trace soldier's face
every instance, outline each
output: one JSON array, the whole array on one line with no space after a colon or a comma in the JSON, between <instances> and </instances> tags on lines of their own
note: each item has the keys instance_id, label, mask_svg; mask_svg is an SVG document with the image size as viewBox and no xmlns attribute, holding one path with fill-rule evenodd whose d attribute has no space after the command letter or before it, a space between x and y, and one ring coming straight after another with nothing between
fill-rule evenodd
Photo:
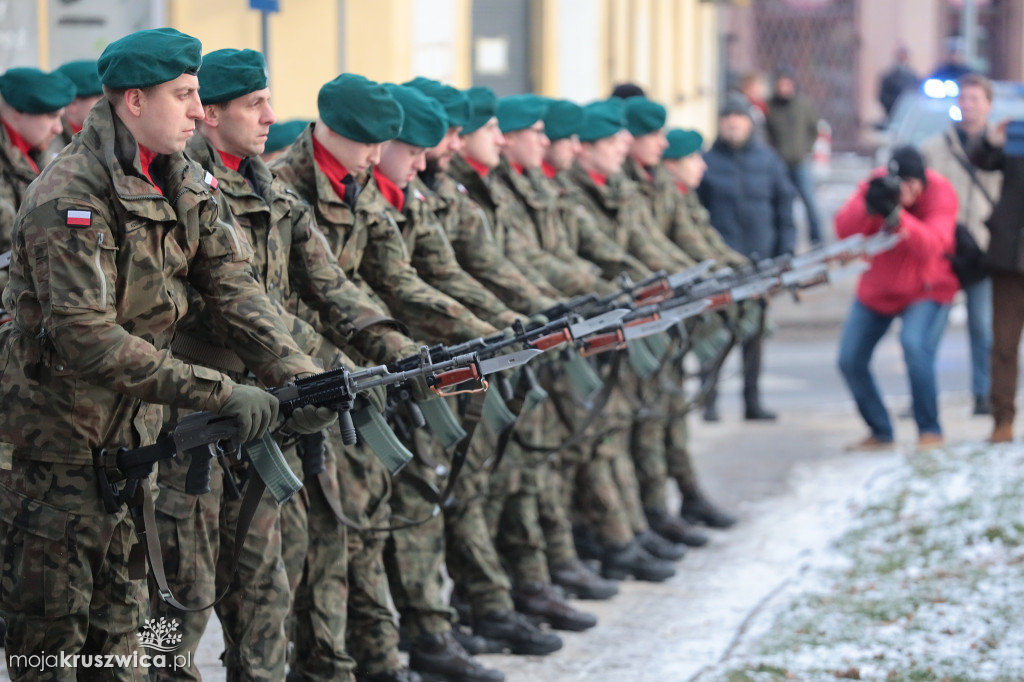
<instances>
[{"instance_id":1,"label":"soldier's face","mask_svg":"<svg viewBox=\"0 0 1024 682\"><path fill-rule=\"evenodd\" d=\"M505 136L506 144L504 152L509 161L520 165L528 169L538 168L544 159L544 155L550 144L544 130L544 121L538 121L528 128L511 133Z\"/></svg>"},{"instance_id":2,"label":"soldier's face","mask_svg":"<svg viewBox=\"0 0 1024 682\"><path fill-rule=\"evenodd\" d=\"M580 161L588 171L596 172L606 176L613 175L621 170L625 158L623 140L618 134L591 142L583 143L581 150Z\"/></svg>"},{"instance_id":3,"label":"soldier's face","mask_svg":"<svg viewBox=\"0 0 1024 682\"><path fill-rule=\"evenodd\" d=\"M448 170L453 154L460 153L463 149L463 142L460 136L461 127L451 127L442 140L436 147L432 148L426 152L426 159L435 165L439 171L444 172Z\"/></svg>"},{"instance_id":4,"label":"soldier's face","mask_svg":"<svg viewBox=\"0 0 1024 682\"><path fill-rule=\"evenodd\" d=\"M498 126L497 118L492 117L488 123L462 138L464 146L462 154L490 168L496 167L500 161L500 153L505 144L505 139Z\"/></svg>"},{"instance_id":5,"label":"soldier's face","mask_svg":"<svg viewBox=\"0 0 1024 682\"><path fill-rule=\"evenodd\" d=\"M77 127L81 127L93 106L102 98L102 94L89 97L77 97L66 107L65 116L69 123Z\"/></svg>"},{"instance_id":6,"label":"soldier's face","mask_svg":"<svg viewBox=\"0 0 1024 682\"><path fill-rule=\"evenodd\" d=\"M707 167L700 152L695 152L682 158L673 160L666 160L662 163L675 182L691 189L696 189L700 184Z\"/></svg>"},{"instance_id":7,"label":"soldier's face","mask_svg":"<svg viewBox=\"0 0 1024 682\"><path fill-rule=\"evenodd\" d=\"M405 188L418 172L423 171L426 167L426 148L415 146L397 140L393 140L385 144L380 156L380 161L377 166L385 176L401 188Z\"/></svg>"},{"instance_id":8,"label":"soldier's face","mask_svg":"<svg viewBox=\"0 0 1024 682\"><path fill-rule=\"evenodd\" d=\"M633 138L630 148L630 154L636 162L646 167L650 167L656 165L661 159L662 155L668 144L664 130L659 130L648 134Z\"/></svg>"},{"instance_id":9,"label":"soldier's face","mask_svg":"<svg viewBox=\"0 0 1024 682\"><path fill-rule=\"evenodd\" d=\"M63 129L61 119L64 109L42 114L29 114L5 107L4 119L28 144L33 151L42 151L46 149L55 136L61 133Z\"/></svg>"},{"instance_id":10,"label":"soldier's face","mask_svg":"<svg viewBox=\"0 0 1024 682\"><path fill-rule=\"evenodd\" d=\"M270 89L262 89L232 100L223 106L213 105L206 106L206 119L203 124L205 133L219 150L243 158L260 155L264 150L270 125L277 121L270 103Z\"/></svg>"},{"instance_id":11,"label":"soldier's face","mask_svg":"<svg viewBox=\"0 0 1024 682\"><path fill-rule=\"evenodd\" d=\"M578 139L574 136L552 142L546 151L545 156L545 161L557 170L567 170L572 164L576 156L579 146Z\"/></svg>"},{"instance_id":12,"label":"soldier's face","mask_svg":"<svg viewBox=\"0 0 1024 682\"><path fill-rule=\"evenodd\" d=\"M130 117L124 120L139 143L159 154L170 154L183 151L188 141L194 134L196 123L204 118L204 111L198 95L198 80L195 75L183 74L176 79L145 89L128 89L125 94L125 107L118 107L119 115Z\"/></svg>"},{"instance_id":13,"label":"soldier's face","mask_svg":"<svg viewBox=\"0 0 1024 682\"><path fill-rule=\"evenodd\" d=\"M343 137L332 131L318 119L314 133L318 141L353 175L357 175L380 162L381 154L384 143L362 143Z\"/></svg>"}]
</instances>

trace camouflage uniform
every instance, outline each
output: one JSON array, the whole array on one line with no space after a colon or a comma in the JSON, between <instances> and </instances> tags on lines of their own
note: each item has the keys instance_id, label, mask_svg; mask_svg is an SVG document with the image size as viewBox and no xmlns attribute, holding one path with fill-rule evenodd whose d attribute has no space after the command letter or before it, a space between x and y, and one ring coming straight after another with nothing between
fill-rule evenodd
<instances>
[{"instance_id":1,"label":"camouflage uniform","mask_svg":"<svg viewBox=\"0 0 1024 682\"><path fill-rule=\"evenodd\" d=\"M10 251L12 246L11 237L16 215L28 186L39 174L39 170L50 157L44 153L34 155L31 162L19 148L14 145L9 136L6 125L0 123L0 254ZM0 268L0 293L8 282L8 268Z\"/></svg>"},{"instance_id":2,"label":"camouflage uniform","mask_svg":"<svg viewBox=\"0 0 1024 682\"><path fill-rule=\"evenodd\" d=\"M144 581L128 579L125 559L132 529L125 509L107 515L99 504L92 455L101 448L136 447L156 442L165 405L187 409L221 409L234 385L225 374L177 361L168 350L178 320L188 309L186 283L201 293L227 323L223 330L247 365L268 383L280 384L317 367L296 346L270 303L250 275L252 249L217 214L218 193L205 182L202 170L180 153L157 157L149 171L163 186L160 194L140 171L136 142L106 103L97 106L76 142L46 169L27 195L14 231L14 256L5 301L15 318L0 330L5 369L0 382L6 408L0 415L0 440L13 446L13 467L0 475L3 505L22 511L3 515L0 527L9 547L22 548L4 560L0 606L9 625L8 654L75 652L132 654L146 601ZM115 670L116 679L141 679L146 670ZM53 672L44 679L75 679L74 671ZM52 570L24 569L43 565L46 556ZM26 671L12 671L15 680L31 674Z\"/></svg>"},{"instance_id":3,"label":"camouflage uniform","mask_svg":"<svg viewBox=\"0 0 1024 682\"><path fill-rule=\"evenodd\" d=\"M216 607L225 632L226 649L224 660L231 678L276 679L285 673L286 643L283 625L289 612L291 592L282 561L281 509L270 497L265 495L252 522L252 532L266 539L266 545L256 548L244 544L237 575L232 576L230 562L240 501L207 494L198 501L182 489L189 464L187 455L180 460L161 464L160 471L161 495L156 506L163 536L175 538L183 547L172 541L165 547L171 564L212 563L218 567L216 585L207 577L202 593L190 595L192 604L212 603L215 595L228 592ZM228 168L207 140L198 132L189 143L188 154L217 177L224 201L220 204L221 219L242 233L254 250L253 273L278 307L300 347L308 353L320 356L330 368L343 361L336 347L322 338L310 325L283 310L300 296L321 312L325 332L341 344L351 337L357 321L375 313L373 302L342 275L330 260L324 240L312 222L309 208L277 183L259 158L245 159L237 172ZM200 299L182 323L173 347L183 357L231 374L236 381L250 383L240 364L227 357L219 336ZM209 611L181 614L163 603L154 601L154 614L183 620L184 650L194 651L208 619ZM203 551L212 551L212 556L192 557L189 539L212 534L220 539L219 543L197 543ZM306 525L293 521L289 527L289 544L305 547ZM160 671L161 679L199 679L195 670ZM372 348L371 335L365 335L364 347ZM170 576L175 582L188 584L189 580ZM297 500L291 511L306 508ZM296 463L296 474L301 476L301 465ZM338 533L335 528L320 531Z\"/></svg>"}]
</instances>

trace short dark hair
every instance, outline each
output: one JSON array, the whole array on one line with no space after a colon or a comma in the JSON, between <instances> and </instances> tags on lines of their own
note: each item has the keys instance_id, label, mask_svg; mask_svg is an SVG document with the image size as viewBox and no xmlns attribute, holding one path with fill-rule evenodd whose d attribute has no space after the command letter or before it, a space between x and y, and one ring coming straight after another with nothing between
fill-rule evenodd
<instances>
[{"instance_id":1,"label":"short dark hair","mask_svg":"<svg viewBox=\"0 0 1024 682\"><path fill-rule=\"evenodd\" d=\"M961 91L967 87L978 87L983 90L989 102L993 100L994 93L992 81L983 75L976 73L969 73L962 76L958 79L958 86Z\"/></svg>"},{"instance_id":2,"label":"short dark hair","mask_svg":"<svg viewBox=\"0 0 1024 682\"><path fill-rule=\"evenodd\" d=\"M632 97L646 97L645 92L641 86L631 82L626 82L615 85L611 93L611 98L628 99Z\"/></svg>"}]
</instances>

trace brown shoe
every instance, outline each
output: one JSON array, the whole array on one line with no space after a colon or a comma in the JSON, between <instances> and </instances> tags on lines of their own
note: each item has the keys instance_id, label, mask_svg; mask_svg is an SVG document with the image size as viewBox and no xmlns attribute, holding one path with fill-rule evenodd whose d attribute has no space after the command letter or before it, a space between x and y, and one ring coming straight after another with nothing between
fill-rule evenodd
<instances>
[{"instance_id":1,"label":"brown shoe","mask_svg":"<svg viewBox=\"0 0 1024 682\"><path fill-rule=\"evenodd\" d=\"M893 440L884 440L872 435L859 441L846 446L845 450L849 452L864 451L887 451L895 449L895 444Z\"/></svg>"},{"instance_id":2,"label":"brown shoe","mask_svg":"<svg viewBox=\"0 0 1024 682\"><path fill-rule=\"evenodd\" d=\"M1007 443L1013 441L1013 427L1012 423L996 423L992 433L988 440L991 443Z\"/></svg>"},{"instance_id":3,"label":"brown shoe","mask_svg":"<svg viewBox=\"0 0 1024 682\"><path fill-rule=\"evenodd\" d=\"M944 446L944 439L941 434L933 433L924 433L919 436L916 448L918 452L923 452L933 450Z\"/></svg>"}]
</instances>

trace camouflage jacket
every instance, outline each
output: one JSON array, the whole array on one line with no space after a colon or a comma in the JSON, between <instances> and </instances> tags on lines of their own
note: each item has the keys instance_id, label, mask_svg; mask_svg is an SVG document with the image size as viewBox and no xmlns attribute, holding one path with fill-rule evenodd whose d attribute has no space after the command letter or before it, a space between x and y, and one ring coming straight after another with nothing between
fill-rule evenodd
<instances>
[{"instance_id":1,"label":"camouflage jacket","mask_svg":"<svg viewBox=\"0 0 1024 682\"><path fill-rule=\"evenodd\" d=\"M366 321L383 317L383 311L366 293L346 278L334 260L324 236L316 227L310 207L277 179L259 157L244 159L237 172L224 165L219 154L202 135L197 133L188 145L187 154L217 177L222 198L220 214L223 220L233 222L248 239L254 251L254 276L266 289L270 298L288 312L282 312L299 346L309 354L318 356L329 363L335 356L334 347L346 347L350 344L365 357L382 363L389 350L415 352L413 342L388 325L370 325L360 334L355 333ZM200 318L185 327L216 345L216 338L210 338L208 322ZM331 341L325 348L317 328Z\"/></svg>"},{"instance_id":2,"label":"camouflage jacket","mask_svg":"<svg viewBox=\"0 0 1024 682\"><path fill-rule=\"evenodd\" d=\"M66 146L71 143L74 133L66 118L62 116L62 130L60 134L57 134L46 150L44 157L47 163L53 160L60 152Z\"/></svg>"},{"instance_id":3,"label":"camouflage jacket","mask_svg":"<svg viewBox=\"0 0 1024 682\"><path fill-rule=\"evenodd\" d=\"M605 280L613 280L623 271L636 280L650 275L649 269L602 232L597 225L598 219L581 199L581 190L570 182L566 173L560 173L553 178L548 178L540 169L528 171L533 183L545 187L547 191L557 196L560 220L551 222L551 230L541 231L541 243L544 249L565 258L578 257L595 264L600 270Z\"/></svg>"},{"instance_id":4,"label":"camouflage jacket","mask_svg":"<svg viewBox=\"0 0 1024 682\"><path fill-rule=\"evenodd\" d=\"M646 198L655 224L659 231L691 258L697 262L710 258L716 260L720 266L735 266L748 262L746 258L726 245L716 230L711 226L708 212L703 208L694 192L682 193L665 169L659 165L648 171L642 168L632 159L628 159L624 169L627 176L636 183Z\"/></svg>"},{"instance_id":5,"label":"camouflage jacket","mask_svg":"<svg viewBox=\"0 0 1024 682\"><path fill-rule=\"evenodd\" d=\"M300 352L251 274L251 250L243 235L217 217L219 193L211 187L212 177L180 153L157 157L150 169L163 194L142 177L136 141L108 106L96 108L77 140L50 164L27 192L14 229L11 280L3 299L14 320L0 328L0 402L0 441L15 445L15 457L79 465L91 464L94 451L100 448L134 447L152 443L159 432L164 404L190 409L219 409L230 395L233 383L222 373L176 360L168 349L178 321L187 311L187 286L192 286L224 320L234 350L266 384L282 384L301 372L317 371L312 360Z\"/></svg>"},{"instance_id":6,"label":"camouflage jacket","mask_svg":"<svg viewBox=\"0 0 1024 682\"><path fill-rule=\"evenodd\" d=\"M501 183L494 180L493 171L486 178L482 177L469 163L459 156L454 156L449 167L449 173L454 180L466 189L467 195L480 209L480 213L501 254L507 259L530 281L534 283L546 295L556 298L564 297L557 286L547 280L538 268L534 264L512 252L512 247L516 246L516 239L508 234L510 225L514 224L514 220L509 214L515 210L513 195Z\"/></svg>"},{"instance_id":7,"label":"camouflage jacket","mask_svg":"<svg viewBox=\"0 0 1024 682\"><path fill-rule=\"evenodd\" d=\"M496 219L504 224L506 239L506 250L517 265L522 261L530 264L564 295L571 297L592 292L598 288L601 272L597 266L566 250L556 253L542 248L540 235L557 233L562 217L559 210L558 194L547 190L543 185L534 185L529 176L516 172L505 158L492 172L491 186L493 194L505 197L501 202L503 208L496 213Z\"/></svg>"},{"instance_id":8,"label":"camouflage jacket","mask_svg":"<svg viewBox=\"0 0 1024 682\"><path fill-rule=\"evenodd\" d=\"M447 209L447 202L430 189L417 176L409 185L403 212L406 221L401 225L402 235L411 256L412 265L427 283L464 304L476 315L497 327L508 326L519 316L505 305L500 299L460 266L443 224L442 217Z\"/></svg>"},{"instance_id":9,"label":"camouflage jacket","mask_svg":"<svg viewBox=\"0 0 1024 682\"><path fill-rule=\"evenodd\" d=\"M17 213L22 203L28 185L37 177L38 173L31 165L20 150L12 142L4 125L0 123L0 254L8 252L11 248L11 235ZM0 292L7 285L9 269L3 267L0 271ZM41 169L45 158L49 157L44 154L37 154L33 159Z\"/></svg>"},{"instance_id":10,"label":"camouflage jacket","mask_svg":"<svg viewBox=\"0 0 1024 682\"><path fill-rule=\"evenodd\" d=\"M446 174L441 174L435 178L433 189L440 202L435 213L442 222L460 264L468 273L482 283L509 307L520 312L532 313L549 308L556 304L559 293L545 282L533 282L505 257L502 247L495 240L486 212L469 197L465 187Z\"/></svg>"},{"instance_id":11,"label":"camouflage jacket","mask_svg":"<svg viewBox=\"0 0 1024 682\"><path fill-rule=\"evenodd\" d=\"M329 180L313 159L312 127L310 125L285 153L271 164L271 168L285 184L313 207L316 223L326 236L332 253L346 275L355 282L380 297L396 318L425 334L443 338L454 330L466 339L495 332L494 327L475 318L466 307L422 281L411 264L397 224L402 217L381 194L370 172L356 180L362 188L351 208L334 190Z\"/></svg>"}]
</instances>

